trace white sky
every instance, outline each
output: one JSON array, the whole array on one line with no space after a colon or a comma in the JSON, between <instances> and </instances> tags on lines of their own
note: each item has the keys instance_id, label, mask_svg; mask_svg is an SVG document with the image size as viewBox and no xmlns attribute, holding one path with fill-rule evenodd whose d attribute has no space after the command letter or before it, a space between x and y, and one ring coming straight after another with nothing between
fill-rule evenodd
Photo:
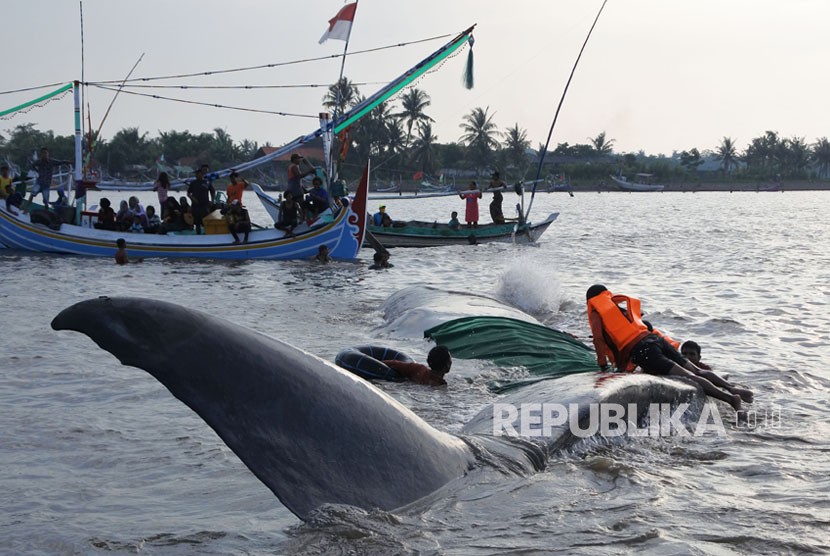
<instances>
[{"instance_id":1,"label":"white sky","mask_svg":"<svg viewBox=\"0 0 830 556\"><path fill-rule=\"evenodd\" d=\"M827 108L830 10L829 0L609 0L579 65L550 143L586 143L603 130L616 141L615 150L670 154L674 150L715 148L724 136L731 136L742 150L752 138L774 129L784 137L804 137L809 144L830 133L830 112ZM427 75L419 84L433 99L427 113L435 119L434 130L442 144L459 139L461 118L475 107L489 107L502 131L516 124L527 130L533 149L544 141L569 72L602 0L360 0L349 48L354 51L458 32L475 23L475 88L469 92L460 85L467 53L450 59L439 72ZM85 72L86 81L122 79L142 53L146 54L133 77L196 72L298 60L341 53L343 41L318 42L330 19L345 3L341 0L84 0ZM4 58L0 91L81 79L79 0L4 0ZM246 138L278 145L315 129L317 120L242 113L137 97L121 94L101 132L107 139L123 127L137 127L151 136L172 129L197 133L221 127L237 142ZM157 94L252 108L317 115L324 88L256 91L162 91ZM340 59L192 80L188 84L328 84L337 80ZM345 74L355 82L388 82L443 43L432 42L349 58ZM0 123L0 133L26 122L62 135L73 133L72 101L68 98ZM88 96L94 128L99 124L113 93L92 89ZM0 111L26 101L47 91L0 95ZM379 86L367 85L359 88L367 96Z\"/></svg>"}]
</instances>

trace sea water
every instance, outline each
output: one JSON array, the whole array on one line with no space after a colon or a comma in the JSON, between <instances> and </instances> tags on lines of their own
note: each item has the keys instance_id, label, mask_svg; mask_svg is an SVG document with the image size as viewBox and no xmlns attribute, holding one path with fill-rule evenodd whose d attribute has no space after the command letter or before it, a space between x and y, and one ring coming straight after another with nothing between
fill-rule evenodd
<instances>
[{"instance_id":1,"label":"sea water","mask_svg":"<svg viewBox=\"0 0 830 556\"><path fill-rule=\"evenodd\" d=\"M0 354L0 554L458 554L814 554L830 552L830 423L827 418L830 343L830 193L589 193L536 195L531 220L562 212L537 245L486 244L392 251L393 269L370 272L371 252L363 250L358 261L319 265L306 261L215 262L151 259L120 267L109 260L0 251L3 336ZM752 427L738 427L725 418L726 434L687 438L638 438L610 443L586 441L552 457L544 471L523 476L484 467L401 512L370 512L344 507L325 508L309 523L301 523L247 469L204 422L143 371L125 366L78 333L52 331L49 321L69 304L101 295L145 296L200 309L287 341L330 360L344 347L369 343L389 345L422 360L430 347L414 323L397 327L389 297L411 285L429 285L444 291L486 295L589 342L584 306L584 291L594 282L641 298L647 319L676 338L696 340L703 348L703 360L733 381L754 389L757 420ZM487 361L455 361L446 390L407 384L378 384L437 428L455 433L484 406L499 400L485 385L489 380L522 370L497 368ZM391 217L446 222L452 209L463 213L463 200L452 198L369 201L370 212L382 201ZM266 221L250 192L245 194L255 221ZM487 195L481 202L482 223L487 221ZM128 193L106 192L114 204ZM505 195L506 209L519 199ZM140 198L154 205L152 192Z\"/></svg>"}]
</instances>

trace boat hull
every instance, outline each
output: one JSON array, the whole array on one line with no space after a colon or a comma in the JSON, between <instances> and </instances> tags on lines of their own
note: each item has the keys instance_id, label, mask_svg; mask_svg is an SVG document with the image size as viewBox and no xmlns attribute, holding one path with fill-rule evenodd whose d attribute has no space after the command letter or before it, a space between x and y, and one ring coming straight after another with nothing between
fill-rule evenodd
<instances>
[{"instance_id":1,"label":"boat hull","mask_svg":"<svg viewBox=\"0 0 830 556\"><path fill-rule=\"evenodd\" d=\"M466 245L474 243L506 242L527 243L534 243L558 217L559 213L553 213L542 222L524 227L519 230L515 230L515 224L487 224L472 228L462 227L458 230L452 230L445 224L414 221L405 222L405 226L382 227L370 225L367 228L383 246L388 248L399 247L432 247L446 245Z\"/></svg>"},{"instance_id":2,"label":"boat hull","mask_svg":"<svg viewBox=\"0 0 830 556\"><path fill-rule=\"evenodd\" d=\"M354 199L348 206L329 218L310 227L303 225L294 230L295 235L288 237L283 231L272 228L250 231L248 243L234 244L232 234L191 235L187 234L145 234L103 230L63 223L57 231L41 224L33 224L26 214L13 215L0 206L0 243L11 249L44 253L112 257L116 250L116 239L126 239L128 252L132 258L191 258L235 260L264 259L278 260L311 258L317 254L321 245L326 245L334 259L355 259L363 241L366 220L365 213L367 186L365 176Z\"/></svg>"},{"instance_id":3,"label":"boat hull","mask_svg":"<svg viewBox=\"0 0 830 556\"><path fill-rule=\"evenodd\" d=\"M665 185L655 184L646 184L634 182L630 182L626 180L620 179L614 176L609 176L618 187L624 191L637 192L656 192L663 191Z\"/></svg>"}]
</instances>

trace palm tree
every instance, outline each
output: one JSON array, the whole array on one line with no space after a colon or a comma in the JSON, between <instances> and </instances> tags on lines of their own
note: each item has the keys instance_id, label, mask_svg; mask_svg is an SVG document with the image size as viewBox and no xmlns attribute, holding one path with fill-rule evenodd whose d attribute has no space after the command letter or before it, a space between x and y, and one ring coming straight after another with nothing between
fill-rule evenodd
<instances>
[{"instance_id":1,"label":"palm tree","mask_svg":"<svg viewBox=\"0 0 830 556\"><path fill-rule=\"evenodd\" d=\"M812 150L812 160L816 162L818 166L818 177L826 177L830 166L830 142L827 137L823 137L816 140Z\"/></svg>"},{"instance_id":2,"label":"palm tree","mask_svg":"<svg viewBox=\"0 0 830 556\"><path fill-rule=\"evenodd\" d=\"M732 168L737 166L737 161L738 155L734 140L729 137L723 137L721 144L715 150L717 160L721 160L721 166L725 173L729 174L731 169Z\"/></svg>"},{"instance_id":3,"label":"palm tree","mask_svg":"<svg viewBox=\"0 0 830 556\"><path fill-rule=\"evenodd\" d=\"M342 77L337 83L331 85L323 99L323 106L335 112L338 116L343 114L349 108L360 102L360 96L358 88L346 77Z\"/></svg>"},{"instance_id":4,"label":"palm tree","mask_svg":"<svg viewBox=\"0 0 830 556\"><path fill-rule=\"evenodd\" d=\"M526 152L530 146L530 142L527 138L527 133L525 129L520 129L517 122L513 127L508 129L505 134L504 148L507 161L515 166L519 175L523 176L529 163Z\"/></svg>"},{"instance_id":5,"label":"palm tree","mask_svg":"<svg viewBox=\"0 0 830 556\"><path fill-rule=\"evenodd\" d=\"M431 101L429 95L423 91L417 88L412 88L405 93L401 98L402 110L394 115L405 122L407 131L405 145L408 145L411 137L413 126L421 122L428 123L434 122L434 119L424 113L424 109L430 105Z\"/></svg>"},{"instance_id":6,"label":"palm tree","mask_svg":"<svg viewBox=\"0 0 830 556\"><path fill-rule=\"evenodd\" d=\"M495 114L489 114L489 106L484 109L479 107L474 109L463 118L463 122L460 126L464 132L460 140L464 144L470 149L472 159L481 168L487 166L493 151L497 149L499 145L497 138L500 134L495 123L492 120Z\"/></svg>"},{"instance_id":7,"label":"palm tree","mask_svg":"<svg viewBox=\"0 0 830 556\"><path fill-rule=\"evenodd\" d=\"M785 142L787 150L786 169L790 175L797 177L803 177L809 164L811 152L809 147L803 138L794 137Z\"/></svg>"},{"instance_id":8,"label":"palm tree","mask_svg":"<svg viewBox=\"0 0 830 556\"><path fill-rule=\"evenodd\" d=\"M413 163L416 163L422 171L428 174L432 173L435 167L435 148L438 138L437 136L433 135L431 124L428 122L420 122L418 125L418 135L412 146L412 157Z\"/></svg>"},{"instance_id":9,"label":"palm tree","mask_svg":"<svg viewBox=\"0 0 830 556\"><path fill-rule=\"evenodd\" d=\"M612 154L613 150L612 146L616 139L607 139L605 130L603 131L594 138L588 138L598 155L608 155Z\"/></svg>"}]
</instances>

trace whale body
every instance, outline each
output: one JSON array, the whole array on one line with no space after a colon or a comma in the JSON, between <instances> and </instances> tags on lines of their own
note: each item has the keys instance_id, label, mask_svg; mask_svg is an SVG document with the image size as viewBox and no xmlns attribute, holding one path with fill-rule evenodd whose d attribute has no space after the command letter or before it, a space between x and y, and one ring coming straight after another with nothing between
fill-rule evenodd
<instances>
[{"instance_id":1,"label":"whale body","mask_svg":"<svg viewBox=\"0 0 830 556\"><path fill-rule=\"evenodd\" d=\"M501 465L521 474L544 468L548 453L576 440L565 425L551 430L547 436L496 435L493 420L499 417L494 405L486 407L456 436L438 430L370 383L322 359L289 344L218 317L178 305L150 299L103 297L74 304L53 318L52 328L82 332L126 365L141 368L157 379L176 397L198 414L288 509L304 521L313 510L325 504L346 504L365 509L395 510L420 499L484 463ZM591 404L616 403L637 414L625 417L633 421L641 418L651 403L701 402L702 394L694 384L643 375L615 377L607 381L585 373L527 386L501 401L512 404L558 402L576 405L580 424L592 417L586 408Z\"/></svg>"}]
</instances>

